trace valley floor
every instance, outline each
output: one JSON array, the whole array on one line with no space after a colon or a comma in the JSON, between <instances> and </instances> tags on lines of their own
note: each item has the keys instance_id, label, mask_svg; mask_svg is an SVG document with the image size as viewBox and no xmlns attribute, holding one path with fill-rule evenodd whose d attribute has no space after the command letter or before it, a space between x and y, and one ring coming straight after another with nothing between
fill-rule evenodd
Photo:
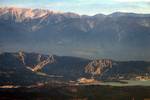
<instances>
[{"instance_id":1,"label":"valley floor","mask_svg":"<svg viewBox=\"0 0 150 100\"><path fill-rule=\"evenodd\" d=\"M25 88L25 87L4 89L1 88L0 91L0 100L150 100L150 86L122 86L122 87L106 85L82 85L62 86L48 86L48 85L46 86L37 87L31 88Z\"/></svg>"}]
</instances>

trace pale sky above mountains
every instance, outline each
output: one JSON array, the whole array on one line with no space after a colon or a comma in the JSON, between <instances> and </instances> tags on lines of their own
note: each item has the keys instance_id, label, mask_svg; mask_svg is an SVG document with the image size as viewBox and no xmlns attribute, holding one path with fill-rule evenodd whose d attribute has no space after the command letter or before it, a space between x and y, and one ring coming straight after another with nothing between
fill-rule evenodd
<instances>
[{"instance_id":1,"label":"pale sky above mountains","mask_svg":"<svg viewBox=\"0 0 150 100\"><path fill-rule=\"evenodd\" d=\"M60 11L67 12L74 12L80 14L93 15L99 13L109 14L111 13L120 11L121 12L126 12L143 13L150 13L150 0L0 0L0 6L3 7L15 7L36 8L40 8Z\"/></svg>"}]
</instances>

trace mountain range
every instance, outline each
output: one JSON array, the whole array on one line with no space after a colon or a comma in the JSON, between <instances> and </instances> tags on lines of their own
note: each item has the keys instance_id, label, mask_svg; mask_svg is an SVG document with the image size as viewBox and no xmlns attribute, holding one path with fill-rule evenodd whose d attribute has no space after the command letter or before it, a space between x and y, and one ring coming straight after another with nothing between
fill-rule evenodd
<instances>
[{"instance_id":1,"label":"mountain range","mask_svg":"<svg viewBox=\"0 0 150 100\"><path fill-rule=\"evenodd\" d=\"M102 58L118 60L148 60L150 59L150 52L149 54L150 48L150 14L143 14L127 13L117 12L107 15L102 14L98 14L93 16L83 15L79 15L74 13L68 12L67 13L63 12L57 12L49 10L39 9L17 8L11 8L8 7L4 8L0 8L0 52L15 52L21 49L25 51L37 52L47 54L54 54L62 56L72 56L86 58Z\"/></svg>"}]
</instances>

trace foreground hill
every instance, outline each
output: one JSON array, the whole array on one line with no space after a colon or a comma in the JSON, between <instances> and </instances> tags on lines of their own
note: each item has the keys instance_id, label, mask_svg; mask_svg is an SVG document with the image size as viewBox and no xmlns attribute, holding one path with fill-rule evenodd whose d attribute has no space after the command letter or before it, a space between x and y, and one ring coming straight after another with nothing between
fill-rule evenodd
<instances>
[{"instance_id":1,"label":"foreground hill","mask_svg":"<svg viewBox=\"0 0 150 100\"><path fill-rule=\"evenodd\" d=\"M64 56L49 55L45 55L38 53L31 53L19 52L17 53L4 53L0 54L0 75L1 81L0 79L0 84L7 84L26 85L33 84L41 82L56 81L60 81L64 82L75 81L83 77L87 78L91 78L92 77L98 80L119 80L120 76L123 79L133 79L138 76L149 76L150 74L150 62L140 61L115 61L108 59L102 59L92 60L74 57Z\"/></svg>"}]
</instances>

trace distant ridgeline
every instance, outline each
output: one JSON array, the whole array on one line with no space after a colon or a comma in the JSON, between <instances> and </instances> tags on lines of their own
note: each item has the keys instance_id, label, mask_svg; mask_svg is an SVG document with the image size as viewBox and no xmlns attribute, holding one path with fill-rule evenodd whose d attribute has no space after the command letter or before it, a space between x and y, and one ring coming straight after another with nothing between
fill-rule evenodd
<instances>
[{"instance_id":1,"label":"distant ridgeline","mask_svg":"<svg viewBox=\"0 0 150 100\"><path fill-rule=\"evenodd\" d=\"M17 85L21 84L25 85L32 84L37 82L41 82L54 80L61 81L76 81L82 77L87 78L92 78L99 80L110 80L129 79L135 79L136 77L143 76L143 77L150 76L150 62L142 61L116 61L108 59L100 59L92 60L75 57L64 56L50 55L46 55L38 53L28 53L21 51L17 53L4 53L0 54L0 84L17 84Z\"/></svg>"}]
</instances>

